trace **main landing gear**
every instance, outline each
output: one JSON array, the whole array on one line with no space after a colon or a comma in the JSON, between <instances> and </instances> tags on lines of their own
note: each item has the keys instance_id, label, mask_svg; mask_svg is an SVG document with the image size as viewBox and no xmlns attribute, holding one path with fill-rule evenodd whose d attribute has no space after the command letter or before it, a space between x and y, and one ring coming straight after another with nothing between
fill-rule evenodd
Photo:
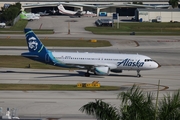
<instances>
[{"instance_id":1,"label":"main landing gear","mask_svg":"<svg viewBox=\"0 0 180 120\"><path fill-rule=\"evenodd\" d=\"M137 76L138 78L141 77L140 70L137 70Z\"/></svg>"},{"instance_id":2,"label":"main landing gear","mask_svg":"<svg viewBox=\"0 0 180 120\"><path fill-rule=\"evenodd\" d=\"M86 76L84 77L90 77L90 74L88 69L87 71L84 75Z\"/></svg>"},{"instance_id":3,"label":"main landing gear","mask_svg":"<svg viewBox=\"0 0 180 120\"><path fill-rule=\"evenodd\" d=\"M88 69L87 71L84 75L86 76L84 77L90 77L90 74ZM94 74L95 75L97 75L95 71Z\"/></svg>"}]
</instances>

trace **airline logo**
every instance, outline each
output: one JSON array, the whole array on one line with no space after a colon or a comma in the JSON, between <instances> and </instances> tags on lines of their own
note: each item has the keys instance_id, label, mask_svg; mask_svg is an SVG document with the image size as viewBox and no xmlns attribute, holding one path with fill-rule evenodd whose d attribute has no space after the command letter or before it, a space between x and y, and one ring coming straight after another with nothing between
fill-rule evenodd
<instances>
[{"instance_id":1,"label":"airline logo","mask_svg":"<svg viewBox=\"0 0 180 120\"><path fill-rule=\"evenodd\" d=\"M29 48L35 51L37 49L38 43L35 37L30 37L28 40L28 44Z\"/></svg>"},{"instance_id":2,"label":"airline logo","mask_svg":"<svg viewBox=\"0 0 180 120\"><path fill-rule=\"evenodd\" d=\"M144 63L145 62L140 62L140 60L139 60L136 62L134 62L127 58L128 59L126 59L121 62L117 62L117 66L122 66L120 65L124 66L128 66L137 67L140 68L138 67L143 67Z\"/></svg>"}]
</instances>

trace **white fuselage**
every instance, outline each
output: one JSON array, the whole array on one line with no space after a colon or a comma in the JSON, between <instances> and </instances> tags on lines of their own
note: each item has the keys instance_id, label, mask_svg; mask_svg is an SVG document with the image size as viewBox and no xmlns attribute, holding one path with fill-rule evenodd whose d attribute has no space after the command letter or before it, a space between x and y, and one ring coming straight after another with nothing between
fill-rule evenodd
<instances>
[{"instance_id":1,"label":"white fuselage","mask_svg":"<svg viewBox=\"0 0 180 120\"><path fill-rule=\"evenodd\" d=\"M59 10L60 13L64 14L73 15L77 13L78 12L67 10Z\"/></svg>"},{"instance_id":2,"label":"white fuselage","mask_svg":"<svg viewBox=\"0 0 180 120\"><path fill-rule=\"evenodd\" d=\"M76 52L78 53L68 52L52 52L53 57L60 63L62 64L74 66L80 67L81 65L84 66L105 66L110 68L110 70L114 69L125 70L147 70L154 69L158 67L158 63L152 60L150 59L152 58L143 55L133 54L118 54L100 53L90 53L84 52L86 53L82 53Z\"/></svg>"}]
</instances>

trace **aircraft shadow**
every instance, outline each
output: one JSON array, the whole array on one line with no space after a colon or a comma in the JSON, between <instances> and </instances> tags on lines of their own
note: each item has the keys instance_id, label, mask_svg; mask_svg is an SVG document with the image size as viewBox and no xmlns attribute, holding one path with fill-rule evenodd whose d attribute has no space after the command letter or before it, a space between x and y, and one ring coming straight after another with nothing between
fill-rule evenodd
<instances>
[{"instance_id":1,"label":"aircraft shadow","mask_svg":"<svg viewBox=\"0 0 180 120\"><path fill-rule=\"evenodd\" d=\"M26 71L28 72L24 71L0 71L0 73L8 73L6 74L10 73L14 73L27 74L41 74L48 75L46 74L50 75L54 75L52 76L37 77L35 78L51 78L55 77L53 78L58 77L72 77L76 76L81 77L86 77L83 75L87 72L81 71L75 71L78 73L61 73L55 72L57 73L50 72L52 73L44 72L39 72L41 71L35 72L30 72ZM113 74L113 73L112 73L107 76L111 76L114 77L112 76L117 77L138 77L135 75L122 75L121 73L121 75L117 73ZM90 78L103 78L106 76L101 75L97 75L91 74ZM87 76L86 78L88 78Z\"/></svg>"},{"instance_id":2,"label":"aircraft shadow","mask_svg":"<svg viewBox=\"0 0 180 120\"><path fill-rule=\"evenodd\" d=\"M69 72L65 73L59 73L55 72L57 73L54 73L50 72L52 73L44 72L39 72L41 71L35 72L30 72L26 71L28 72L24 71L0 71L0 73L8 73L6 74L13 73L28 74L41 74L48 75L46 74L50 75L54 75L52 76L50 76L38 77L35 78L46 78L61 77L72 77L76 76L81 77L85 77L84 74L86 72L80 71L75 71L78 73L67 73ZM92 75L91 78L93 77L96 78L103 78L105 77L101 76Z\"/></svg>"},{"instance_id":3,"label":"aircraft shadow","mask_svg":"<svg viewBox=\"0 0 180 120\"><path fill-rule=\"evenodd\" d=\"M117 77L138 77L135 75L124 75L117 73L111 73L107 76L111 76L114 77L112 76ZM79 71L75 71L79 73L79 75L85 76L83 75L87 72ZM95 76L99 76L100 77L100 75L94 75L93 73L91 74L90 72L91 76L89 77ZM106 75L103 76L102 74L101 77L103 77L103 79Z\"/></svg>"}]
</instances>

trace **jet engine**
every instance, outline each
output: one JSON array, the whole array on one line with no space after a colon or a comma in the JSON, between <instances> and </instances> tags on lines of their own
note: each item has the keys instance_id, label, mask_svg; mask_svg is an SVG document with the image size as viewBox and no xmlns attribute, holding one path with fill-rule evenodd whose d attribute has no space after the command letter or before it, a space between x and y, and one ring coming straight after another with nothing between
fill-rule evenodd
<instances>
[{"instance_id":1,"label":"jet engine","mask_svg":"<svg viewBox=\"0 0 180 120\"><path fill-rule=\"evenodd\" d=\"M110 71L109 67L95 67L94 71L96 73L94 74L101 75L109 75L109 69Z\"/></svg>"}]
</instances>

